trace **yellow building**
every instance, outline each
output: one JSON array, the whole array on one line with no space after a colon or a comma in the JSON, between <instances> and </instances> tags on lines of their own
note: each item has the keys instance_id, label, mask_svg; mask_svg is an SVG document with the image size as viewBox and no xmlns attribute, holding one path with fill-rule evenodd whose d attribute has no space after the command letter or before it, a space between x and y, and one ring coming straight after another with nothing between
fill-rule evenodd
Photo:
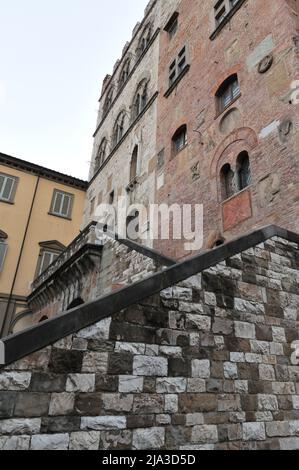
<instances>
[{"instance_id":1,"label":"yellow building","mask_svg":"<svg viewBox=\"0 0 299 470\"><path fill-rule=\"evenodd\" d=\"M0 337L6 335L12 331L18 331L31 324L30 313L27 308L26 298L30 294L32 281L47 268L64 249L79 233L83 210L87 182L42 167L4 154L0 153Z\"/></svg>"}]
</instances>

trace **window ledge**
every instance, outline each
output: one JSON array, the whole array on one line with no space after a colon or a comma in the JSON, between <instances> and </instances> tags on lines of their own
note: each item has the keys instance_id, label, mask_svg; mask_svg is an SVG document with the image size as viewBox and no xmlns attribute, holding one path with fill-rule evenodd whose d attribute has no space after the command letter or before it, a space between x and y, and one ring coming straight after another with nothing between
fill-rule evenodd
<instances>
[{"instance_id":1,"label":"window ledge","mask_svg":"<svg viewBox=\"0 0 299 470\"><path fill-rule=\"evenodd\" d=\"M171 160L173 160L188 147L188 143L186 143L180 150L172 153Z\"/></svg>"},{"instance_id":2,"label":"window ledge","mask_svg":"<svg viewBox=\"0 0 299 470\"><path fill-rule=\"evenodd\" d=\"M221 202L223 203L220 204L224 205L232 200L241 194L247 191L251 191L253 185L251 183L250 185L243 189L238 191L228 198Z\"/></svg>"},{"instance_id":3,"label":"window ledge","mask_svg":"<svg viewBox=\"0 0 299 470\"><path fill-rule=\"evenodd\" d=\"M211 35L210 38L211 41L215 39L221 31L231 19L234 15L241 7L246 0L239 0L239 1L229 12L224 18Z\"/></svg>"},{"instance_id":4,"label":"window ledge","mask_svg":"<svg viewBox=\"0 0 299 470\"><path fill-rule=\"evenodd\" d=\"M48 215L60 218L65 220L72 221L72 218L70 217L65 216L53 213L54 212L48 212Z\"/></svg>"},{"instance_id":5,"label":"window ledge","mask_svg":"<svg viewBox=\"0 0 299 470\"><path fill-rule=\"evenodd\" d=\"M216 120L226 112L227 112L232 105L242 97L242 93L240 93L237 97L232 100L228 106L216 114L215 118L214 119Z\"/></svg>"},{"instance_id":6,"label":"window ledge","mask_svg":"<svg viewBox=\"0 0 299 470\"><path fill-rule=\"evenodd\" d=\"M0 202L3 203L11 205L12 205L16 204L12 201L9 201L2 199L0 199Z\"/></svg>"},{"instance_id":7,"label":"window ledge","mask_svg":"<svg viewBox=\"0 0 299 470\"><path fill-rule=\"evenodd\" d=\"M188 64L181 73L172 84L168 89L164 95L165 98L168 98L176 87L177 87L178 84L186 74L189 70L190 68L190 64Z\"/></svg>"}]
</instances>

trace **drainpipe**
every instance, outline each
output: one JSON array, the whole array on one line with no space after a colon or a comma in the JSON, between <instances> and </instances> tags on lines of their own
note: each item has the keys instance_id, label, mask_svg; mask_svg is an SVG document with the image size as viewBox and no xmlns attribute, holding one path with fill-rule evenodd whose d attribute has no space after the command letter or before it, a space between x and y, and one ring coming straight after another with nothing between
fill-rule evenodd
<instances>
[{"instance_id":1,"label":"drainpipe","mask_svg":"<svg viewBox=\"0 0 299 470\"><path fill-rule=\"evenodd\" d=\"M8 335L10 331L11 321L9 317L9 310L12 300L15 285L18 274L21 261L24 249L25 244L30 223L34 205L40 180L40 176L38 176L31 204L30 210L28 216L25 230L23 238L19 255L17 264L13 280L9 296L5 312L3 324L1 332L0 337L3 337L6 329ZM8 330L6 327L8 322Z\"/></svg>"}]
</instances>

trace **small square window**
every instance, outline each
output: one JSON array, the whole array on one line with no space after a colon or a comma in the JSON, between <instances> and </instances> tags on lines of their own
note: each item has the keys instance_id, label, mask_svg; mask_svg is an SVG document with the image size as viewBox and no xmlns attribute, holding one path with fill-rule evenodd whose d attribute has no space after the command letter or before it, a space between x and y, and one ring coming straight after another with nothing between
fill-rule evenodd
<instances>
[{"instance_id":1,"label":"small square window","mask_svg":"<svg viewBox=\"0 0 299 470\"><path fill-rule=\"evenodd\" d=\"M175 155L179 153L187 144L187 126L183 125L185 126L183 126L177 130L172 139L173 149L173 154Z\"/></svg>"},{"instance_id":2,"label":"small square window","mask_svg":"<svg viewBox=\"0 0 299 470\"><path fill-rule=\"evenodd\" d=\"M185 45L180 51L178 54L177 58L173 61L169 68L169 86L171 87L173 84L184 71L186 68L188 64L187 63L187 49Z\"/></svg>"},{"instance_id":3,"label":"small square window","mask_svg":"<svg viewBox=\"0 0 299 470\"><path fill-rule=\"evenodd\" d=\"M174 12L165 27L164 30L168 32L169 39L171 40L175 35L178 29L178 18L179 14L178 12Z\"/></svg>"},{"instance_id":4,"label":"small square window","mask_svg":"<svg viewBox=\"0 0 299 470\"><path fill-rule=\"evenodd\" d=\"M74 196L71 194L63 192L58 190L54 190L51 207L50 213L57 216L67 218L71 218L73 204Z\"/></svg>"},{"instance_id":5,"label":"small square window","mask_svg":"<svg viewBox=\"0 0 299 470\"><path fill-rule=\"evenodd\" d=\"M112 205L113 205L115 197L115 193L114 190L110 193L109 198L109 204Z\"/></svg>"}]
</instances>

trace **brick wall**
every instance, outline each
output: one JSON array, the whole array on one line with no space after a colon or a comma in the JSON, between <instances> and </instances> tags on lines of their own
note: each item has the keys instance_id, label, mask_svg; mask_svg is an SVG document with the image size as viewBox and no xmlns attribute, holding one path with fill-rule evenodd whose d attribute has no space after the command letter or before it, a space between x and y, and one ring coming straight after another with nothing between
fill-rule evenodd
<instances>
[{"instance_id":1,"label":"brick wall","mask_svg":"<svg viewBox=\"0 0 299 470\"><path fill-rule=\"evenodd\" d=\"M246 1L214 39L209 39L215 27L211 19L215 2L211 0L203 2L199 0L182 0L178 6L179 24L177 34L170 40L166 31L160 34L159 88L157 126L157 153L164 149L164 165L155 167L157 182L156 202L170 204L204 204L204 232L205 248L210 248L217 238L223 237L228 240L252 229L273 223L298 231L298 200L299 136L298 105L290 104L292 83L299 78L298 29L298 2L281 0L264 0ZM251 161L252 183L247 193L236 197L224 205L220 192L220 169L228 162L235 171L237 155L243 151L247 151ZM218 116L215 103L215 93L223 81L233 73L238 73L241 95L226 112ZM188 48L190 69L168 97L163 96L169 85L169 66L184 45ZM184 248L181 240L156 241L156 248L169 256L179 259L190 255ZM175 158L171 157L171 139L177 129L185 123L188 127L188 144ZM273 66L264 74L258 73L258 64L267 54L273 54Z\"/></svg>"},{"instance_id":2,"label":"brick wall","mask_svg":"<svg viewBox=\"0 0 299 470\"><path fill-rule=\"evenodd\" d=\"M0 375L0 449L202 449L299 449L299 367L292 359L292 343L298 339L299 275L298 245L276 237L225 261L129 308L2 369Z\"/></svg>"}]
</instances>

